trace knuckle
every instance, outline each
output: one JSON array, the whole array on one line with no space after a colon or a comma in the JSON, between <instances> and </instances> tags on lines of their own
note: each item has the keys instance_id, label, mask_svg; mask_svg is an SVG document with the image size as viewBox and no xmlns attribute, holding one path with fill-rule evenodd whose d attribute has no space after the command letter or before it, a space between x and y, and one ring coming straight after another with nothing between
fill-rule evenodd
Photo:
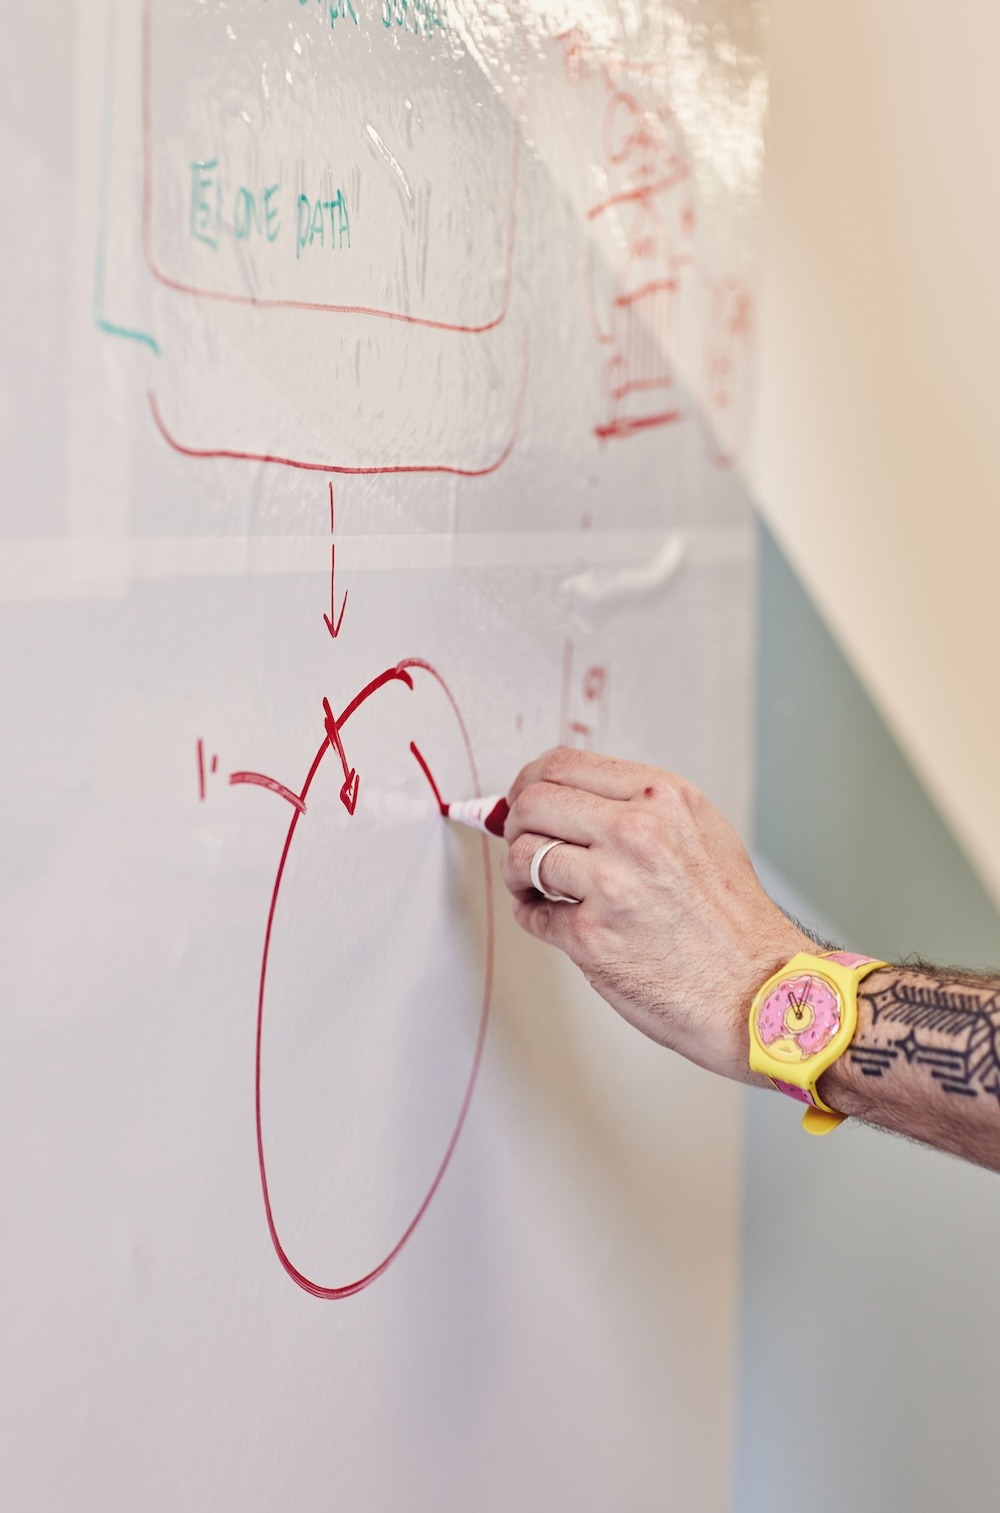
<instances>
[{"instance_id":1,"label":"knuckle","mask_svg":"<svg viewBox=\"0 0 1000 1513\"><path fill-rule=\"evenodd\" d=\"M533 919L530 905L515 896L512 906L514 919L520 928L529 934L534 934Z\"/></svg>"},{"instance_id":2,"label":"knuckle","mask_svg":"<svg viewBox=\"0 0 1000 1513\"><path fill-rule=\"evenodd\" d=\"M511 815L516 814L518 823L525 824L528 818L537 807L544 792L542 782L534 781L524 786L511 809Z\"/></svg>"},{"instance_id":3,"label":"knuckle","mask_svg":"<svg viewBox=\"0 0 1000 1513\"><path fill-rule=\"evenodd\" d=\"M527 870L530 865L535 847L535 842L529 834L522 834L516 838L509 848L507 860L512 869L522 872Z\"/></svg>"},{"instance_id":4,"label":"knuckle","mask_svg":"<svg viewBox=\"0 0 1000 1513\"><path fill-rule=\"evenodd\" d=\"M546 903L535 903L530 906L529 922L528 926L532 934L544 941L548 941L550 937L552 920L552 906Z\"/></svg>"},{"instance_id":5,"label":"knuckle","mask_svg":"<svg viewBox=\"0 0 1000 1513\"><path fill-rule=\"evenodd\" d=\"M508 813L504 825L504 837L509 845L513 844L522 827L522 811L520 795L508 800Z\"/></svg>"},{"instance_id":6,"label":"knuckle","mask_svg":"<svg viewBox=\"0 0 1000 1513\"><path fill-rule=\"evenodd\" d=\"M548 751L541 760L540 767L540 773L542 780L550 782L560 782L567 774L574 759L574 754L571 748L559 747Z\"/></svg>"},{"instance_id":7,"label":"knuckle","mask_svg":"<svg viewBox=\"0 0 1000 1513\"><path fill-rule=\"evenodd\" d=\"M526 763L518 772L508 789L508 797L511 804L513 804L515 798L521 791L527 780L529 768Z\"/></svg>"},{"instance_id":8,"label":"knuckle","mask_svg":"<svg viewBox=\"0 0 1000 1513\"><path fill-rule=\"evenodd\" d=\"M703 814L708 806L708 801L699 789L692 784L685 781L680 786L678 798L681 804L693 818L697 819Z\"/></svg>"},{"instance_id":9,"label":"knuckle","mask_svg":"<svg viewBox=\"0 0 1000 1513\"><path fill-rule=\"evenodd\" d=\"M616 820L615 830L617 843L630 857L645 859L659 850L660 828L656 816L645 810L629 807L625 808Z\"/></svg>"},{"instance_id":10,"label":"knuckle","mask_svg":"<svg viewBox=\"0 0 1000 1513\"><path fill-rule=\"evenodd\" d=\"M508 815L504 827L504 835L510 845L514 844L519 834L527 827L525 819L526 807L523 796L523 790L509 805Z\"/></svg>"},{"instance_id":11,"label":"knuckle","mask_svg":"<svg viewBox=\"0 0 1000 1513\"><path fill-rule=\"evenodd\" d=\"M567 951L580 966L592 965L604 955L606 944L606 929L596 914L581 907L577 909L573 922L572 941L567 947Z\"/></svg>"},{"instance_id":12,"label":"knuckle","mask_svg":"<svg viewBox=\"0 0 1000 1513\"><path fill-rule=\"evenodd\" d=\"M665 795L675 815L686 818L696 818L702 813L707 802L702 793L690 782L681 778L675 778L666 791Z\"/></svg>"},{"instance_id":13,"label":"knuckle","mask_svg":"<svg viewBox=\"0 0 1000 1513\"><path fill-rule=\"evenodd\" d=\"M501 863L501 873L505 883L517 885L522 881L523 875L528 867L528 855L526 855L525 839L522 834L507 847L507 853Z\"/></svg>"},{"instance_id":14,"label":"knuckle","mask_svg":"<svg viewBox=\"0 0 1000 1513\"><path fill-rule=\"evenodd\" d=\"M594 893L605 906L615 908L621 904L626 890L625 880L621 871L612 865L603 865L594 869L592 884Z\"/></svg>"},{"instance_id":15,"label":"knuckle","mask_svg":"<svg viewBox=\"0 0 1000 1513\"><path fill-rule=\"evenodd\" d=\"M527 762L520 770L508 791L508 801L512 807L526 788L538 780L538 773L544 757Z\"/></svg>"}]
</instances>

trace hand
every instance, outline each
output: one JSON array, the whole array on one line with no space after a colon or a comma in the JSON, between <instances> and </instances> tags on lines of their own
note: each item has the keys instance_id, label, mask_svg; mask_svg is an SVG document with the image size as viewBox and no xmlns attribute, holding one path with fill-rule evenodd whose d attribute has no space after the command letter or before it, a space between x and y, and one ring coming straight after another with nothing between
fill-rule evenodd
<instances>
[{"instance_id":1,"label":"hand","mask_svg":"<svg viewBox=\"0 0 1000 1513\"><path fill-rule=\"evenodd\" d=\"M574 749L555 749L524 767L510 790L503 878L514 899L514 917L527 932L562 949L580 967L593 987L632 1025L701 1066L743 1082L757 1082L748 1069L748 1013L755 990L797 951L816 951L815 943L772 902L760 885L745 849L732 827L698 790L667 771ZM545 902L530 884L529 869L535 850L551 837L570 843L553 848L543 860L541 875L547 889L580 898L580 904Z\"/></svg>"}]
</instances>

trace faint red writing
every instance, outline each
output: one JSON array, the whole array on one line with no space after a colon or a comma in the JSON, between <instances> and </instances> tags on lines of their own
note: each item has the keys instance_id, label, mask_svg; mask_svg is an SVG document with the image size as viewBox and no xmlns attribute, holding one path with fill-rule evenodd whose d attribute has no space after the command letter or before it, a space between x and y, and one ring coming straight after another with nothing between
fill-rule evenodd
<instances>
[{"instance_id":1,"label":"faint red writing","mask_svg":"<svg viewBox=\"0 0 1000 1513\"><path fill-rule=\"evenodd\" d=\"M607 667L601 664L589 663L580 658L573 641L568 638L564 648L560 724L560 744L595 750L606 743L609 707L609 676Z\"/></svg>"},{"instance_id":2,"label":"faint red writing","mask_svg":"<svg viewBox=\"0 0 1000 1513\"><path fill-rule=\"evenodd\" d=\"M690 169L681 133L668 109L646 110L633 95L614 85L607 71L603 79L607 95L602 124L602 155L611 192L587 210L592 236L589 252L588 284L593 326L597 340L608 350L602 374L602 415L593 428L599 438L622 437L680 420L682 411L673 357L682 277L693 261L694 208Z\"/></svg>"},{"instance_id":3,"label":"faint red writing","mask_svg":"<svg viewBox=\"0 0 1000 1513\"><path fill-rule=\"evenodd\" d=\"M601 127L601 161L607 188L586 213L590 232L587 274L588 303L593 334L606 353L601 376L601 408L592 430L600 439L623 438L683 420L686 414L678 376L678 355L695 330L702 330L702 371L698 373L698 346L693 349L685 380L705 422L709 457L720 467L731 467L745 444L753 390L752 350L753 302L745 281L735 274L714 275L702 266L695 251L696 216L694 178L684 136L672 111L664 105L650 106L642 98L665 73L666 62L632 60L578 23L560 34L565 79L576 86L598 80L604 99Z\"/></svg>"},{"instance_id":4,"label":"faint red writing","mask_svg":"<svg viewBox=\"0 0 1000 1513\"><path fill-rule=\"evenodd\" d=\"M706 343L704 387L710 421L710 451L714 461L722 467L731 467L744 448L749 424L752 393L754 310L752 298L744 280L732 274L720 280L713 292Z\"/></svg>"}]
</instances>

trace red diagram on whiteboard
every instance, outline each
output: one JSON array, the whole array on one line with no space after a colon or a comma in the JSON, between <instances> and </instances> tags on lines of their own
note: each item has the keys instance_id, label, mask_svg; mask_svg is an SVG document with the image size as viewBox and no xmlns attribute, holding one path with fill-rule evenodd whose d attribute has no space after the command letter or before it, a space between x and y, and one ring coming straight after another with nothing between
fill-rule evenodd
<instances>
[{"instance_id":1,"label":"red diagram on whiteboard","mask_svg":"<svg viewBox=\"0 0 1000 1513\"><path fill-rule=\"evenodd\" d=\"M443 476L484 477L504 466L520 434L528 372L528 329L510 320L524 126L524 32L510 31L512 54L496 59L496 80L471 63L457 30L442 53L428 39L401 41L375 8L333 32L310 10L255 8L233 35L229 7L211 0L198 13L157 0L142 0L129 53L138 72L136 97L141 193L135 248L157 285L182 299L164 307L178 320L180 341L147 341L161 359L148 398L153 424L172 450L190 457L261 462L301 470L360 475L436 473ZM221 341L207 340L208 362L191 363L190 353L214 334L206 322L220 302L233 308ZM114 118L114 31L109 27L108 142L135 141ZM230 90L220 97L212 69L223 48L232 77ZM442 112L427 86L453 88L453 103ZM371 63L373 87L361 88L360 58ZM313 207L304 229L296 208L308 198ZM318 113L307 90L322 85L322 108ZM285 402L272 404L275 385Z\"/></svg>"},{"instance_id":2,"label":"red diagram on whiteboard","mask_svg":"<svg viewBox=\"0 0 1000 1513\"><path fill-rule=\"evenodd\" d=\"M307 811L310 792L325 763L332 761L337 767L336 781L344 775L339 797L348 813L353 815L364 776L348 764L345 732L353 716L390 686L416 692L422 680L434 682L445 695L467 755L470 787L478 793L479 787L471 745L458 705L442 677L429 663L413 657L383 671L356 694L336 717L326 703L325 736L315 753L297 796L298 805L292 813L279 859L267 917L259 977L255 1069L255 1107L258 1162L264 1207L270 1238L282 1267L296 1284L319 1299L341 1299L357 1293L379 1278L397 1257L427 1211L448 1166L465 1122L482 1058L491 1000L494 945L494 924L491 879L486 836L481 837L482 906L485 918L486 943L482 969L482 993L479 1021L465 1085L448 1136L430 1180L388 1250L360 1274L337 1281L312 1276L294 1260L278 1226L273 1204L266 1149L266 1112L262 1089L264 1030L268 1008L269 968L274 927L282 904L282 886L295 841L312 817ZM422 756L418 759L426 776L431 776ZM355 1013L364 1013L364 1005L353 1005Z\"/></svg>"},{"instance_id":3,"label":"red diagram on whiteboard","mask_svg":"<svg viewBox=\"0 0 1000 1513\"><path fill-rule=\"evenodd\" d=\"M254 1091L257 1166L268 1233L280 1265L295 1284L319 1299L345 1299L372 1284L393 1263L423 1219L444 1177L466 1121L483 1054L491 1003L495 939L492 881L487 836L448 828L439 780L445 771L452 794L481 794L472 744L458 702L444 677L430 662L412 656L381 670L338 711L322 698L322 735L298 787L242 765L226 777L214 737L195 740L194 787L199 805L231 789L270 795L288 807L284 836L270 888L257 986ZM331 551L329 592L317 600L316 629L332 652L337 646L323 603L337 606L338 630L353 623ZM354 1182L376 1170L391 1180L360 1204ZM336 503L331 482L327 502L331 541L335 545ZM301 971L305 942L317 943L307 974Z\"/></svg>"}]
</instances>

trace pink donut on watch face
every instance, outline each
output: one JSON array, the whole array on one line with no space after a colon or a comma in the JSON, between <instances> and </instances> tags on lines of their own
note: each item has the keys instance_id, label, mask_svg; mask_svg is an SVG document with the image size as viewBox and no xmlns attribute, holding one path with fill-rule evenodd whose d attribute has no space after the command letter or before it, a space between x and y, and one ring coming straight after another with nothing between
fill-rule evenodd
<instances>
[{"instance_id":1,"label":"pink donut on watch face","mask_svg":"<svg viewBox=\"0 0 1000 1513\"><path fill-rule=\"evenodd\" d=\"M826 1106L817 1090L817 1080L845 1049L856 1028L855 994L857 982L871 970L883 963L857 953L828 951L821 959L804 952L791 959L786 968L767 981L754 998L750 1019L750 1068L765 1075L779 1091L812 1107L803 1120L804 1128L818 1135L842 1122L844 1116Z\"/></svg>"},{"instance_id":2,"label":"pink donut on watch face","mask_svg":"<svg viewBox=\"0 0 1000 1513\"><path fill-rule=\"evenodd\" d=\"M842 1023L842 1006L839 993L831 983L819 975L804 972L801 976L782 979L762 1001L757 1011L756 1028L760 1042L772 1057L789 1065L809 1059L825 1048L835 1036Z\"/></svg>"}]
</instances>

